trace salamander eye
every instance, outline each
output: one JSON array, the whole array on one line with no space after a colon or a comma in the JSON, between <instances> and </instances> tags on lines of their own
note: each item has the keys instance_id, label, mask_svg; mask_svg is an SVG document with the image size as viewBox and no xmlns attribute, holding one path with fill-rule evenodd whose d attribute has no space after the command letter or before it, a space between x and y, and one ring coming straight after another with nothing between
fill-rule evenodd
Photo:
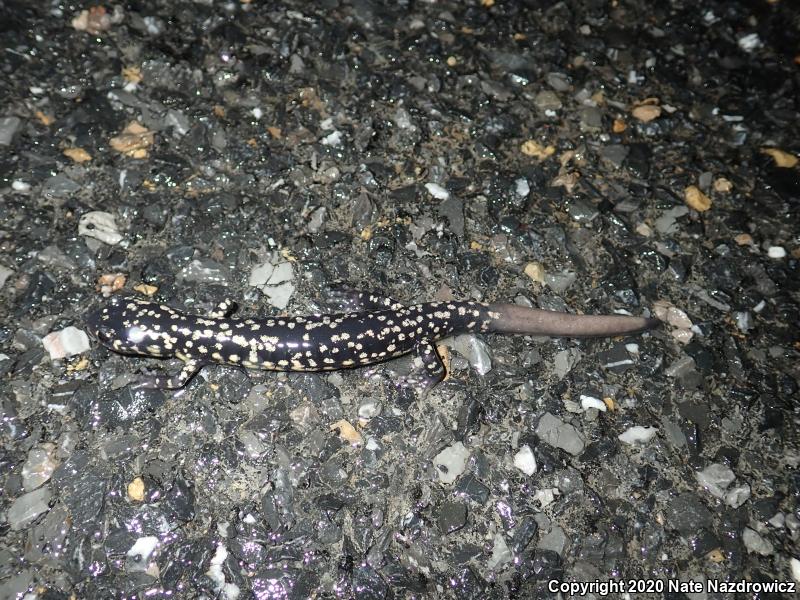
<instances>
[{"instance_id":1,"label":"salamander eye","mask_svg":"<svg viewBox=\"0 0 800 600\"><path fill-rule=\"evenodd\" d=\"M98 340L104 343L111 343L114 339L114 332L111 328L105 327L99 327L96 332Z\"/></svg>"}]
</instances>

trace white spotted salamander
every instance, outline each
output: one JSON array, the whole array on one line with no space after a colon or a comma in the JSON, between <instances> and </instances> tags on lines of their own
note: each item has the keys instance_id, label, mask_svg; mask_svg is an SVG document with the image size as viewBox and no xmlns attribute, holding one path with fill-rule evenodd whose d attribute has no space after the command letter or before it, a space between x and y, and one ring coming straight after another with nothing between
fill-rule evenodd
<instances>
[{"instance_id":1,"label":"white spotted salamander","mask_svg":"<svg viewBox=\"0 0 800 600\"><path fill-rule=\"evenodd\" d=\"M374 364L413 352L422 359L428 385L441 381L444 368L434 346L435 341L454 334L485 332L577 337L618 335L639 332L653 327L658 321L642 317L608 315L588 316L533 309L511 304L484 304L473 302L435 302L408 306L367 294L358 294L350 300L360 310L332 315L257 318L232 318L234 303L226 299L206 316L188 314L159 303L133 297L113 296L102 308L86 317L89 331L103 345L120 354L179 359L185 363L181 371L173 377L153 376L142 378L137 386L174 389L183 387L205 364L216 363L279 371L330 371Z\"/></svg>"}]
</instances>

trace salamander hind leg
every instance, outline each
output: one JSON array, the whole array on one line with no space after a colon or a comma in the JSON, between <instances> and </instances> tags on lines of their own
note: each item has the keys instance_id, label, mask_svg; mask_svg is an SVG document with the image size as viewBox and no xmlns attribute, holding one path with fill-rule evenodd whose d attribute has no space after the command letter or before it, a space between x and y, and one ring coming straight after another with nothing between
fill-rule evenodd
<instances>
[{"instance_id":1,"label":"salamander hind leg","mask_svg":"<svg viewBox=\"0 0 800 600\"><path fill-rule=\"evenodd\" d=\"M410 374L403 378L402 385L405 387L411 387L416 389L423 399L432 388L443 380L446 374L446 370L441 358L438 353L434 344L426 340L420 340L414 350L414 358L421 361L421 366L415 366Z\"/></svg>"},{"instance_id":2,"label":"salamander hind leg","mask_svg":"<svg viewBox=\"0 0 800 600\"><path fill-rule=\"evenodd\" d=\"M390 297L384 296L376 292L362 291L356 290L343 284L336 284L328 288L326 299L333 309L348 312L356 312L378 310L398 310L405 307L403 304Z\"/></svg>"},{"instance_id":3,"label":"salamander hind leg","mask_svg":"<svg viewBox=\"0 0 800 600\"><path fill-rule=\"evenodd\" d=\"M182 369L176 374L172 376L158 375L150 375L140 376L133 385L133 389L179 389L185 387L191 378L202 368L203 364L199 361L191 359L186 361Z\"/></svg>"}]
</instances>

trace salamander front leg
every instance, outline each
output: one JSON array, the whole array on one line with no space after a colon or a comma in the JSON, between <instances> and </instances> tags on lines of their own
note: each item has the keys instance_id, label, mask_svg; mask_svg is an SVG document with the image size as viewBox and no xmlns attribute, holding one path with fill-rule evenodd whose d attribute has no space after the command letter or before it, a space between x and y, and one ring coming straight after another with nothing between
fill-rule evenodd
<instances>
[{"instance_id":1,"label":"salamander front leg","mask_svg":"<svg viewBox=\"0 0 800 600\"><path fill-rule=\"evenodd\" d=\"M162 376L141 376L132 387L135 389L179 389L184 387L189 381L202 367L204 363L193 359L186 361L180 372L170 377Z\"/></svg>"},{"instance_id":2,"label":"salamander front leg","mask_svg":"<svg viewBox=\"0 0 800 600\"><path fill-rule=\"evenodd\" d=\"M226 298L218 303L214 309L209 313L209 318L225 318L231 315L235 310L236 306L233 300Z\"/></svg>"}]
</instances>

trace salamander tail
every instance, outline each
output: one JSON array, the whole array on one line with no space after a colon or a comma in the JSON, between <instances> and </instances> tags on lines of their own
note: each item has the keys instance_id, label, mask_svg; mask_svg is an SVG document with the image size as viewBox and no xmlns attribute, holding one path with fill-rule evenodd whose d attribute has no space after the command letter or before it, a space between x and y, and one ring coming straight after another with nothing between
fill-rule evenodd
<instances>
[{"instance_id":1,"label":"salamander tail","mask_svg":"<svg viewBox=\"0 0 800 600\"><path fill-rule=\"evenodd\" d=\"M491 317L488 326L488 332L520 334L539 336L580 337L593 337L612 336L635 333L651 329L657 326L660 322L653 318L616 315L580 315L530 308L512 304L498 303L487 306Z\"/></svg>"}]
</instances>

